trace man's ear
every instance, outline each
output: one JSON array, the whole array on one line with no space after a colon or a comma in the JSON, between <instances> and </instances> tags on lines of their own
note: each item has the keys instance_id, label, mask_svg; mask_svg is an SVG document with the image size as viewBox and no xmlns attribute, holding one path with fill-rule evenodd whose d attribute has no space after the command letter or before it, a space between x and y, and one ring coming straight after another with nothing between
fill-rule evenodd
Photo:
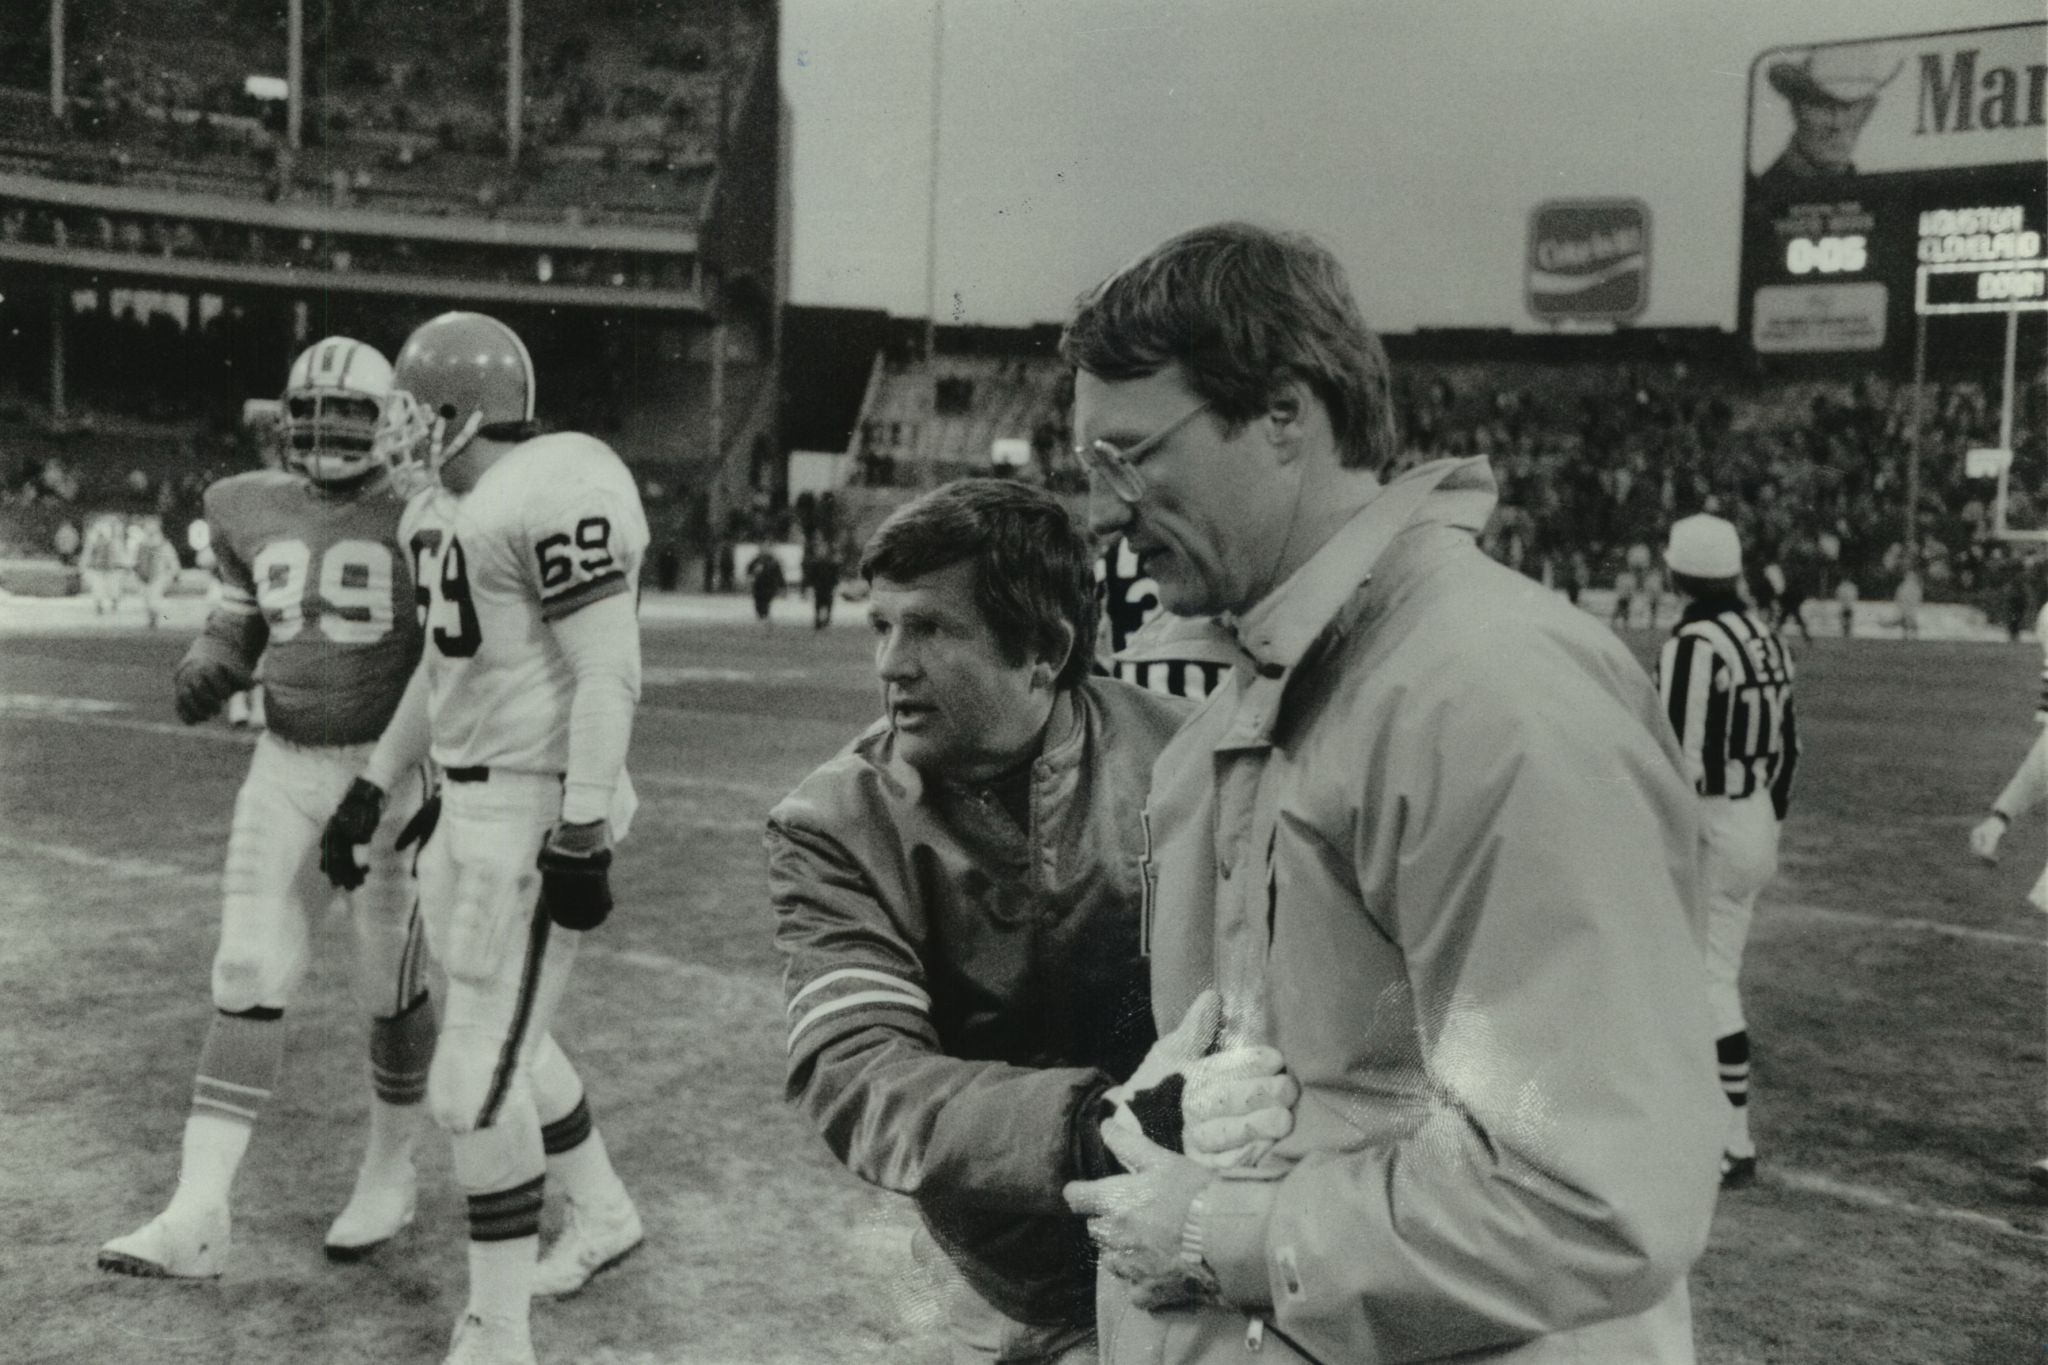
<instances>
[{"instance_id":1,"label":"man's ear","mask_svg":"<svg viewBox=\"0 0 2048 1365\"><path fill-rule=\"evenodd\" d=\"M1260 419L1281 463L1288 463L1302 452L1314 394L1303 380L1284 374L1275 380L1268 397L1266 414Z\"/></svg>"},{"instance_id":2,"label":"man's ear","mask_svg":"<svg viewBox=\"0 0 2048 1365\"><path fill-rule=\"evenodd\" d=\"M1063 620L1057 623L1056 647L1047 654L1042 654L1032 667L1031 680L1032 685L1050 690L1064 669L1075 646L1076 632L1071 622Z\"/></svg>"}]
</instances>

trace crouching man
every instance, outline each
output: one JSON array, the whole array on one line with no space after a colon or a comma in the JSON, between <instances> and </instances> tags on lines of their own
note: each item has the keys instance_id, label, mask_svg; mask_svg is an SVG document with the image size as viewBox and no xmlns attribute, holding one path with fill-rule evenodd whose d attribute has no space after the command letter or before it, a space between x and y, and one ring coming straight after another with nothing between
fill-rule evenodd
<instances>
[{"instance_id":1,"label":"crouching man","mask_svg":"<svg viewBox=\"0 0 2048 1365\"><path fill-rule=\"evenodd\" d=\"M943 1298L956 1361L1094 1362L1094 1248L1060 1196L1065 1182L1117 1172L1101 1129L1105 1117L1180 1143L1183 1097L1235 1121L1188 1130L1195 1154L1289 1122L1290 1085L1273 1053L1193 1087L1176 1065L1212 1050L1218 1009L1213 995L1197 1001L1180 1027L1155 1046L1141 942L1145 841L1141 812L1152 763L1185 714L1186 703L1089 673L1096 613L1090 548L1058 501L1024 485L985 479L950 484L900 509L876 532L863 557L884 715L773 809L765 843L788 1001L788 1097L815 1122L834 1154L864 1180L913 1197L923 1220L913 1252Z\"/></svg>"}]
</instances>

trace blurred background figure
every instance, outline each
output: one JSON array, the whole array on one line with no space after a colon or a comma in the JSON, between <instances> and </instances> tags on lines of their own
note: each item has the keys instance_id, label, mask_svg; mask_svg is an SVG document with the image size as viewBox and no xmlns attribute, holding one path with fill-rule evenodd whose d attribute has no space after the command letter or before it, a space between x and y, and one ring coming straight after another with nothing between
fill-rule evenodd
<instances>
[{"instance_id":1,"label":"blurred background figure","mask_svg":"<svg viewBox=\"0 0 2048 1365\"><path fill-rule=\"evenodd\" d=\"M103 516L92 523L87 533L82 553L82 573L88 593L92 596L96 616L116 612L122 595L126 568L124 561L124 532L119 517Z\"/></svg>"}]
</instances>

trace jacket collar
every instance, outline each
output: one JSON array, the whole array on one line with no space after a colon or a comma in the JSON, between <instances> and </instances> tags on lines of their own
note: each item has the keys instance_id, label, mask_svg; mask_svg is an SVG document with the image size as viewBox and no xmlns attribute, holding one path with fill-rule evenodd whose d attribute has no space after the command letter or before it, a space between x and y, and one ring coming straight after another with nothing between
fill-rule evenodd
<instances>
[{"instance_id":1,"label":"jacket collar","mask_svg":"<svg viewBox=\"0 0 2048 1365\"><path fill-rule=\"evenodd\" d=\"M1454 526L1478 534L1498 500L1498 488L1486 456L1429 461L1392 479L1291 576L1239 618L1222 618L1234 637L1245 665L1260 678L1279 679L1296 665L1365 582L1393 538L1410 525L1435 524Z\"/></svg>"}]
</instances>

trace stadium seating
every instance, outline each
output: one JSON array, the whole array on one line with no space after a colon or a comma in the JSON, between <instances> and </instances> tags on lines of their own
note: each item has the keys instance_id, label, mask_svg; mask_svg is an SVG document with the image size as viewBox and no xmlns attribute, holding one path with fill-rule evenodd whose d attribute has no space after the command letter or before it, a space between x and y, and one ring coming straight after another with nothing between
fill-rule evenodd
<instances>
[{"instance_id":1,"label":"stadium seating","mask_svg":"<svg viewBox=\"0 0 2048 1365\"><path fill-rule=\"evenodd\" d=\"M29 55L0 69L0 167L54 178L417 213L632 225L696 221L706 212L719 142L718 114L767 46L767 20L744 0L686 5L665 0L527 0L524 42L522 158L515 168L506 157L503 3L365 0L308 7L305 68L309 97L297 152L284 149L284 107L250 98L245 78L285 74L282 6L202 0L127 0L114 6L89 6L66 54L68 115L61 124L48 114L46 55L20 40L12 51Z\"/></svg>"}]
</instances>

